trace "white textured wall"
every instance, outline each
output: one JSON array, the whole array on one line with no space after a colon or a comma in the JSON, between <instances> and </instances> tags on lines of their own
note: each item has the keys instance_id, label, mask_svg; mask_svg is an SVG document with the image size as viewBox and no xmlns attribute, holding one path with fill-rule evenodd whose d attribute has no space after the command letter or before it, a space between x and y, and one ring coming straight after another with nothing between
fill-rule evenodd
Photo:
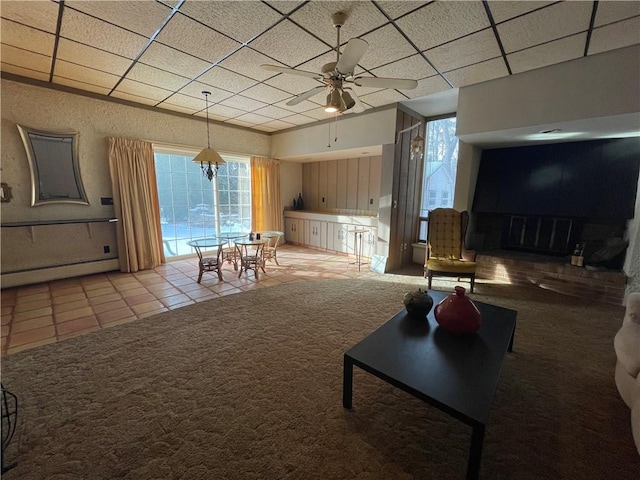
<instances>
[{"instance_id":1,"label":"white textured wall","mask_svg":"<svg viewBox=\"0 0 640 480\"><path fill-rule=\"evenodd\" d=\"M461 138L483 132L496 132L523 127L635 113L640 110L640 46L633 46L570 61L461 88L459 92L458 104L457 135Z\"/></svg>"},{"instance_id":2,"label":"white textured wall","mask_svg":"<svg viewBox=\"0 0 640 480\"><path fill-rule=\"evenodd\" d=\"M1 222L32 221L114 217L113 207L100 205L100 197L112 197L108 161L108 137L115 136L195 147L206 147L206 124L204 119L191 119L164 113L3 79L1 83L1 179L12 187L13 198L11 202L0 204ZM90 205L47 205L30 207L30 178L26 153L15 124L43 130L74 130L79 132L79 160L81 175ZM26 228L2 228L2 272L12 271L40 266L65 264L78 261L102 260L115 257L114 226L106 223L106 228L95 228L85 236L86 226L79 230L74 227L35 227L34 241ZM223 125L211 123L212 146L221 151L269 156L270 150L269 135ZM107 244L111 245L111 254L104 254L102 247Z\"/></svg>"},{"instance_id":3,"label":"white textured wall","mask_svg":"<svg viewBox=\"0 0 640 480\"><path fill-rule=\"evenodd\" d=\"M338 143L332 143L335 136L335 122L312 125L290 131L272 134L271 158L283 159L313 154L325 153L329 151L378 146L395 142L395 135L396 109L395 105L390 105L389 108L355 116L344 115L339 117L338 124ZM327 147L329 139L331 139L331 147Z\"/></svg>"}]
</instances>

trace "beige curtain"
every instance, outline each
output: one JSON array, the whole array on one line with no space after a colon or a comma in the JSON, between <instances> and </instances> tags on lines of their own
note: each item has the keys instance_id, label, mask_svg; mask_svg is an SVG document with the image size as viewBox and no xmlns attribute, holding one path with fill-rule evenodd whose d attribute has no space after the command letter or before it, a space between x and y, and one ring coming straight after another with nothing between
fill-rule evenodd
<instances>
[{"instance_id":1,"label":"beige curtain","mask_svg":"<svg viewBox=\"0 0 640 480\"><path fill-rule=\"evenodd\" d=\"M279 161L263 157L253 156L250 159L251 171L251 184L252 200L251 204L252 212L252 231L283 231L283 218L280 182L280 166Z\"/></svg>"},{"instance_id":2,"label":"beige curtain","mask_svg":"<svg viewBox=\"0 0 640 480\"><path fill-rule=\"evenodd\" d=\"M165 262L164 252L162 246L162 237L153 148L152 143L121 138L109 138L109 161L115 210L117 217L118 248L121 271L130 272L153 268Z\"/></svg>"}]
</instances>

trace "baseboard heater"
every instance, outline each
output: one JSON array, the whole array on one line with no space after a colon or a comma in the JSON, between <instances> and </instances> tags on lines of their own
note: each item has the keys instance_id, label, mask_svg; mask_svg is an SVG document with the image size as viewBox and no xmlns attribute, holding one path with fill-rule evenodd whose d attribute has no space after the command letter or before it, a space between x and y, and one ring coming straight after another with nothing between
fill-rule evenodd
<instances>
[{"instance_id":1,"label":"baseboard heater","mask_svg":"<svg viewBox=\"0 0 640 480\"><path fill-rule=\"evenodd\" d=\"M3 272L0 275L0 288L6 288L27 285L49 281L112 271L120 269L119 259L114 259L96 260L63 265L43 267L20 270L21 271Z\"/></svg>"}]
</instances>

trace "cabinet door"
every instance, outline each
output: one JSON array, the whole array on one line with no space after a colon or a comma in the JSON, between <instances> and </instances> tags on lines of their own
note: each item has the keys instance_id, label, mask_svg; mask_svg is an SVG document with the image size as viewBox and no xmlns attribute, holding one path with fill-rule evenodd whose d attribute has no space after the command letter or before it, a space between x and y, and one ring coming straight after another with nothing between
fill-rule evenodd
<instances>
[{"instance_id":1,"label":"cabinet door","mask_svg":"<svg viewBox=\"0 0 640 480\"><path fill-rule=\"evenodd\" d=\"M334 250L338 252L344 253L348 253L348 238L347 234L348 230L348 224L334 224Z\"/></svg>"},{"instance_id":2,"label":"cabinet door","mask_svg":"<svg viewBox=\"0 0 640 480\"><path fill-rule=\"evenodd\" d=\"M300 243L302 243L305 245L310 245L311 240L310 237L310 221L308 220L300 220L302 234L299 233Z\"/></svg>"},{"instance_id":3,"label":"cabinet door","mask_svg":"<svg viewBox=\"0 0 640 480\"><path fill-rule=\"evenodd\" d=\"M297 244L298 242L297 227L298 221L297 219L285 218L285 240L289 243Z\"/></svg>"},{"instance_id":4,"label":"cabinet door","mask_svg":"<svg viewBox=\"0 0 640 480\"><path fill-rule=\"evenodd\" d=\"M363 239L363 256L368 258L372 258L376 251L377 229L372 227L369 232L366 233Z\"/></svg>"},{"instance_id":5,"label":"cabinet door","mask_svg":"<svg viewBox=\"0 0 640 480\"><path fill-rule=\"evenodd\" d=\"M332 222L327 222L326 239L326 249L332 251L338 251L335 247L335 226L336 224Z\"/></svg>"},{"instance_id":6,"label":"cabinet door","mask_svg":"<svg viewBox=\"0 0 640 480\"><path fill-rule=\"evenodd\" d=\"M320 227L321 221L314 221L312 220L307 222L309 229L309 241L308 245L315 247L320 247Z\"/></svg>"},{"instance_id":7,"label":"cabinet door","mask_svg":"<svg viewBox=\"0 0 640 480\"><path fill-rule=\"evenodd\" d=\"M320 248L325 250L327 249L328 237L328 228L329 222L322 221L321 223L320 221L320 229L319 246Z\"/></svg>"}]
</instances>

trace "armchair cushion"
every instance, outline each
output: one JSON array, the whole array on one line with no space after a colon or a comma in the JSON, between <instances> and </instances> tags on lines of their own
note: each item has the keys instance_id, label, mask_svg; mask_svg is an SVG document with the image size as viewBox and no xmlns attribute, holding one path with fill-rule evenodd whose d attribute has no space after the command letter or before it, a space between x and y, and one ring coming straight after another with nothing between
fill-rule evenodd
<instances>
[{"instance_id":1,"label":"armchair cushion","mask_svg":"<svg viewBox=\"0 0 640 480\"><path fill-rule=\"evenodd\" d=\"M465 274L471 274L476 272L476 262L467 261L459 259L451 259L429 258L427 262L427 269L438 272L443 272Z\"/></svg>"},{"instance_id":2,"label":"armchair cushion","mask_svg":"<svg viewBox=\"0 0 640 480\"><path fill-rule=\"evenodd\" d=\"M430 213L429 230L431 234L429 237L430 258L434 257L441 259L457 260L461 258L461 247L462 229L460 213L455 210L447 208L434 210Z\"/></svg>"}]
</instances>

